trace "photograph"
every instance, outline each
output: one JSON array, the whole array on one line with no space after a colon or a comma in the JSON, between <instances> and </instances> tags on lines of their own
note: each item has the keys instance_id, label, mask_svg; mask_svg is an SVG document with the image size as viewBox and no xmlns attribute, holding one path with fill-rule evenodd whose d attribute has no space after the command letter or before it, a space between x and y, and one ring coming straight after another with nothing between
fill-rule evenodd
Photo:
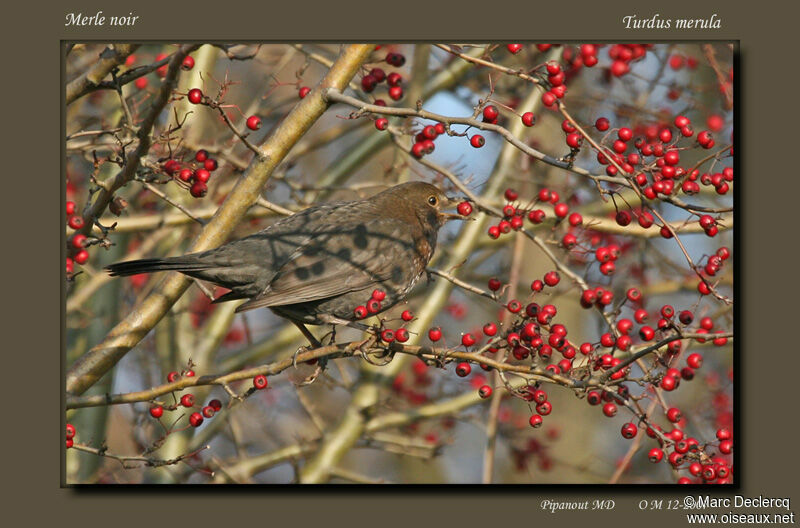
<instances>
[{"instance_id":1,"label":"photograph","mask_svg":"<svg viewBox=\"0 0 800 528\"><path fill-rule=\"evenodd\" d=\"M216 41L105 39L61 40L61 138L62 400L65 432L61 487L92 488L125 485L249 485L256 489L305 484L489 489L495 483L533 492L554 485L590 485L603 492L638 485L696 485L714 493L738 486L739 373L737 248L738 106L734 68L740 58L738 40L657 40L640 30L630 40L414 41Z\"/></svg>"}]
</instances>

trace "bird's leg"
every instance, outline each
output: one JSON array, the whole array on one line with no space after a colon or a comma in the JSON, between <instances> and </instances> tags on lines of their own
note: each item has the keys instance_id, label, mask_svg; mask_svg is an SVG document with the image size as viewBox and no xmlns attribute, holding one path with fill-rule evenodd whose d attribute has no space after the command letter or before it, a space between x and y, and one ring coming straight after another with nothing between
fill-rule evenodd
<instances>
[{"instance_id":1,"label":"bird's leg","mask_svg":"<svg viewBox=\"0 0 800 528\"><path fill-rule=\"evenodd\" d=\"M318 348L322 346L322 345L315 337L305 326L304 324L296 321L292 321L306 338L308 339L310 343L313 348ZM307 347L300 346L296 351L294 355L292 364L296 369L296 362L297 356L302 349L307 349ZM320 362L321 366L323 363L322 359L326 359L321 357Z\"/></svg>"}]
</instances>

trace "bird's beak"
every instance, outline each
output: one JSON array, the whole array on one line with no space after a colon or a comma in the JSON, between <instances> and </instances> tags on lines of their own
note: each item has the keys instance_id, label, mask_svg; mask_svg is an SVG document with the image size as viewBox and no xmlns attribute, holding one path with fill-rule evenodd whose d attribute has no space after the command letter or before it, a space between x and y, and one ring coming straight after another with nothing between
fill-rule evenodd
<instances>
[{"instance_id":1,"label":"bird's beak","mask_svg":"<svg viewBox=\"0 0 800 528\"><path fill-rule=\"evenodd\" d=\"M456 213L444 212L440 212L439 215L443 223L450 220L465 220L468 218ZM445 209L455 209L462 200L457 198L446 196L447 203L445 205Z\"/></svg>"},{"instance_id":2,"label":"bird's beak","mask_svg":"<svg viewBox=\"0 0 800 528\"><path fill-rule=\"evenodd\" d=\"M465 217L461 215L456 213L452 213L442 212L443 213L439 213L440 218L442 218L445 222L449 220L463 220L467 219Z\"/></svg>"}]
</instances>

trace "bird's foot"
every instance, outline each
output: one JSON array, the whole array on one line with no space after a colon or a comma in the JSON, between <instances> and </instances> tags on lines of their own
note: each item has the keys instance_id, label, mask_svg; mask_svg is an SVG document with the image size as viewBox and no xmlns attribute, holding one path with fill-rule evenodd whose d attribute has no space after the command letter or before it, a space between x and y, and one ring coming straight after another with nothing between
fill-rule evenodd
<instances>
[{"instance_id":1,"label":"bird's foot","mask_svg":"<svg viewBox=\"0 0 800 528\"><path fill-rule=\"evenodd\" d=\"M395 351L391 349L391 345L387 345L378 354L370 354L369 349L377 342L377 334L372 334L364 340L352 344L353 349L357 351L365 361L376 366L383 366L389 363L394 359Z\"/></svg>"},{"instance_id":2,"label":"bird's foot","mask_svg":"<svg viewBox=\"0 0 800 528\"><path fill-rule=\"evenodd\" d=\"M308 351L309 349L308 347L304 346L299 346L293 355L292 362L292 366L297 369L297 356L302 352Z\"/></svg>"},{"instance_id":3,"label":"bird's foot","mask_svg":"<svg viewBox=\"0 0 800 528\"><path fill-rule=\"evenodd\" d=\"M315 382L324 370L327 362L327 358L321 358L314 371L308 376L304 379L300 381L295 383L295 386L300 387L309 385ZM322 359L326 359L323 363Z\"/></svg>"}]
</instances>

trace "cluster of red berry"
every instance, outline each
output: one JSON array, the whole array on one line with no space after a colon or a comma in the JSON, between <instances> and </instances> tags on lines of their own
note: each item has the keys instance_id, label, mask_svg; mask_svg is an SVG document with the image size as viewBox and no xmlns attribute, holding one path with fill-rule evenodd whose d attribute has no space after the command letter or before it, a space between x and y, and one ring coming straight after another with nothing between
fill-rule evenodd
<instances>
[{"instance_id":1,"label":"cluster of red berry","mask_svg":"<svg viewBox=\"0 0 800 528\"><path fill-rule=\"evenodd\" d=\"M356 319L362 319L380 312L382 308L381 302L386 299L386 294L383 290L377 289L372 292L371 297L365 305L359 305L354 311L354 315ZM382 329L380 336L382 341L389 343L395 341L403 343L409 340L410 334L406 328L402 327L396 329L386 328ZM411 322L414 318L414 313L410 310L404 310L401 314L401 319L405 322Z\"/></svg>"},{"instance_id":2,"label":"cluster of red berry","mask_svg":"<svg viewBox=\"0 0 800 528\"><path fill-rule=\"evenodd\" d=\"M363 76L361 80L361 87L365 93L371 93L375 90L377 86L385 81L389 88L388 95L392 100L397 101L401 99L404 93L402 86L403 79L401 74L394 72L386 73L382 68L376 67L371 69L369 73ZM391 52L385 56L385 62L390 65L396 67L402 67L405 63L405 58L401 53ZM385 106L385 102L376 99L375 104L383 103L382 106ZM383 128L378 127L380 131Z\"/></svg>"},{"instance_id":3,"label":"cluster of red berry","mask_svg":"<svg viewBox=\"0 0 800 528\"><path fill-rule=\"evenodd\" d=\"M183 166L181 162L172 158L165 161L162 166L165 173L186 185L191 195L196 198L200 198L206 195L208 189L207 184L211 177L211 173L219 167L216 159L210 157L206 150L202 149L197 151L194 157L194 162L191 162L189 166Z\"/></svg>"},{"instance_id":4,"label":"cluster of red berry","mask_svg":"<svg viewBox=\"0 0 800 528\"><path fill-rule=\"evenodd\" d=\"M149 413L153 418L160 419L163 415L165 410L169 411L173 411L181 407L187 409L196 408L196 400L194 394L188 393L181 396L177 404L164 406L159 404L152 404L149 409ZM213 417L222 407L220 400L216 399L212 399L204 406L198 411L193 412L189 417L189 422L192 427L198 427L203 423L204 419ZM173 371L167 375L167 380L170 384L184 377L195 377L194 370L189 369L181 372Z\"/></svg>"},{"instance_id":5,"label":"cluster of red berry","mask_svg":"<svg viewBox=\"0 0 800 528\"><path fill-rule=\"evenodd\" d=\"M193 69L195 65L195 59L188 54L183 60L181 64L181 69L185 71L189 71ZM134 81L134 85L138 90L143 90L147 87L149 83L146 76L141 76ZM137 61L137 57L134 53L126 57L125 66L129 68L133 66ZM162 78L166 76L168 65L166 64L156 69L156 75ZM159 62L167 58L169 56L164 53L158 53L155 58L155 62Z\"/></svg>"},{"instance_id":6,"label":"cluster of red berry","mask_svg":"<svg viewBox=\"0 0 800 528\"><path fill-rule=\"evenodd\" d=\"M66 259L66 273L71 276L74 272L74 263L82 265L89 261L89 255L86 246L88 240L87 236L81 233L76 233L70 238L68 248L68 255ZM77 213L77 207L74 201L66 201L67 225L72 229L77 231L83 228L84 224L84 220L82 216Z\"/></svg>"},{"instance_id":7,"label":"cluster of red berry","mask_svg":"<svg viewBox=\"0 0 800 528\"><path fill-rule=\"evenodd\" d=\"M71 448L74 444L74 438L76 434L76 429L72 424L68 423L66 425L66 448Z\"/></svg>"}]
</instances>

